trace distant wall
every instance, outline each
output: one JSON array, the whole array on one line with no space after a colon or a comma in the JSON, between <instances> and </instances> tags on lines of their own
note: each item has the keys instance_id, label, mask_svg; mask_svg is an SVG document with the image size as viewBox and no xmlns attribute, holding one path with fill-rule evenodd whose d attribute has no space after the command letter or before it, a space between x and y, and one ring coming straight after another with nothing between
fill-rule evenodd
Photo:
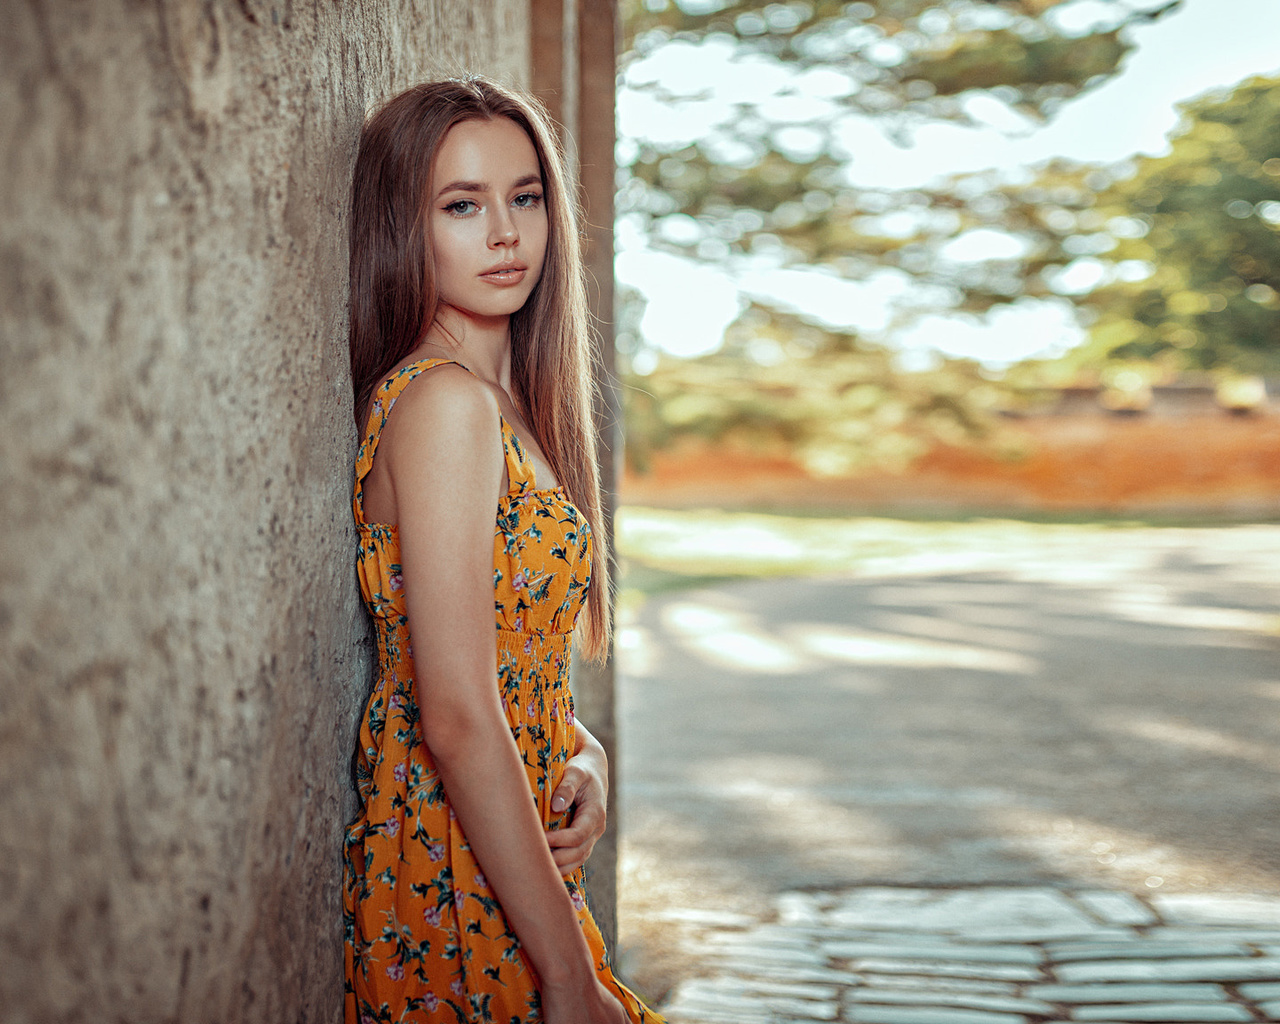
<instances>
[{"instance_id":1,"label":"distant wall","mask_svg":"<svg viewBox=\"0 0 1280 1024\"><path fill-rule=\"evenodd\" d=\"M632 504L679 507L707 506L826 510L848 513L1091 513L1178 516L1220 516L1273 519L1280 514L1280 414L1272 407L1247 415L1199 411L1194 403L1186 413L1172 400L1153 405L1151 414L1117 415L1072 401L1061 412L1008 421L986 443L962 448L939 443L902 472L870 471L853 478L814 478L792 459L733 448L690 445L653 454L648 474L628 474L622 485L622 500Z\"/></svg>"},{"instance_id":2,"label":"distant wall","mask_svg":"<svg viewBox=\"0 0 1280 1024\"><path fill-rule=\"evenodd\" d=\"M351 810L349 759L371 659L354 579L349 505L354 438L346 350L346 209L356 133L367 105L416 80L473 68L522 85L530 80L526 0L335 2L232 0L34 0L0 4L0 625L0 1009L4 1021L257 1022L338 1021L341 997L338 836Z\"/></svg>"}]
</instances>

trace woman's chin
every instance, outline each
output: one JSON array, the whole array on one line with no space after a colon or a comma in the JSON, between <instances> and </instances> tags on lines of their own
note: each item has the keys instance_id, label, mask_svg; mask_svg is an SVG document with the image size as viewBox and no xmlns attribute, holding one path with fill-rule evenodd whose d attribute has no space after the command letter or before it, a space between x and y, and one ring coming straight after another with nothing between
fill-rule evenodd
<instances>
[{"instance_id":1,"label":"woman's chin","mask_svg":"<svg viewBox=\"0 0 1280 1024\"><path fill-rule=\"evenodd\" d=\"M487 297L487 301L479 301L467 302L442 300L440 304L441 311L447 310L466 319L480 322L504 319L508 318L524 306L529 297L529 293L522 290L519 294L505 293L497 296Z\"/></svg>"}]
</instances>

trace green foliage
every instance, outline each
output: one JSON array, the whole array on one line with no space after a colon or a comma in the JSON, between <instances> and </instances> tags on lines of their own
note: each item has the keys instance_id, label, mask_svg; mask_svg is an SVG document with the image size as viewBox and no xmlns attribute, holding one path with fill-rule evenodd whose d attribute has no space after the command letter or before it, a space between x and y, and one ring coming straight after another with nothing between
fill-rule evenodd
<instances>
[{"instance_id":1,"label":"green foliage","mask_svg":"<svg viewBox=\"0 0 1280 1024\"><path fill-rule=\"evenodd\" d=\"M1152 11L1135 11L1119 0L1101 0L1116 11L1110 26L1081 34L1059 32L1045 15L1063 0L891 0L851 3L840 0L793 0L789 2L673 2L669 0L624 0L622 7L629 46L623 61L646 53L673 37L699 38L718 33L734 39L743 51L769 55L800 67L832 69L850 78L849 108L876 115L906 110L928 118L964 118L963 110L950 99L964 91L1000 89L1023 109L1044 115L1058 103L1117 70L1129 47L1119 32L1124 25L1155 18L1178 6L1178 0Z\"/></svg>"},{"instance_id":2,"label":"green foliage","mask_svg":"<svg viewBox=\"0 0 1280 1024\"><path fill-rule=\"evenodd\" d=\"M777 147L774 124L749 104L713 139L673 150L642 141L618 197L618 213L639 221L654 247L713 261L764 255L776 264L823 265L854 281L885 268L897 268L917 278L916 302L979 312L1024 293L1022 268L995 262L961 268L938 257L939 246L970 228L1035 218L1012 198L995 200L990 187L904 193L854 188L843 179L844 156L832 142L833 123L807 124L827 141L807 159ZM1008 0L979 4L964 0L889 0L876 4L825 1L784 3L634 0L622 6L629 43L622 67L674 39L696 40L717 33L732 38L740 54L766 55L795 67L823 70L845 87L831 90L842 116L873 116L893 134L929 120L969 121L961 93L987 89L1030 117L1047 117L1056 105L1117 71L1127 49L1119 29L1143 16L1117 1L1112 23L1087 34L1059 33L1046 15L1056 0ZM756 304L732 327L722 352L695 361L663 360L650 374L627 377L628 458L642 468L651 451L692 436L793 455L816 473L845 474L867 464L902 466L939 438L957 442L985 437L998 392L970 363L950 362L924 374L903 374L888 353L851 335L835 333ZM626 366L639 316L638 297L624 293L620 332ZM662 226L675 213L692 219L697 230L674 239ZM887 230L885 214L907 211L915 228ZM654 82L644 87L675 100Z\"/></svg>"},{"instance_id":3,"label":"green foliage","mask_svg":"<svg viewBox=\"0 0 1280 1024\"><path fill-rule=\"evenodd\" d=\"M668 0L631 0L623 5L629 47L622 59L623 68L673 39L697 40L716 33L734 40L740 54L767 55L792 66L822 71L844 87L829 88L837 114L803 125L823 141L815 155L806 157L778 146L778 127L750 103L739 104L739 115L708 138L672 151L641 139L618 199L618 214L638 218L655 247L717 261L765 251L788 263L826 264L849 279L861 279L878 266L894 266L965 293L965 308L979 310L1019 293L1006 274L984 293L983 282L957 281L955 270L939 275L929 246L971 226L1004 221L990 215L991 197L984 191L895 192L850 186L841 174L846 158L833 136L843 117L873 117L889 135L904 136L916 125L935 121L972 122L963 95L984 91L1025 115L1043 119L1072 97L1115 74L1128 51L1120 30L1134 21L1155 19L1178 7L1177 1L1148 12L1135 11L1120 0L1102 0L1116 12L1108 27L1077 35L1055 30L1050 16L1061 0L883 0L879 4L797 0L790 3L675 3ZM661 223L675 213L692 217L697 237L672 242ZM917 216L916 234L885 233L884 214L904 210ZM658 82L636 87L675 100Z\"/></svg>"},{"instance_id":4,"label":"green foliage","mask_svg":"<svg viewBox=\"0 0 1280 1024\"><path fill-rule=\"evenodd\" d=\"M748 105L717 136L671 150L641 139L618 198L618 212L642 226L653 247L712 262L766 258L774 264L820 266L846 279L863 280L887 267L916 281L901 316L939 310L979 313L1023 297L1069 299L1089 326L1089 342L1053 366L1020 368L997 386L966 362L946 362L930 373L904 374L886 352L851 334L831 332L798 317L754 304L730 330L723 351L695 361L662 360L651 374L628 377L628 457L641 468L652 450L691 436L793 454L817 473L848 473L868 464L901 465L936 440L980 440L988 433L993 406L1032 404L1031 385L1063 381L1084 367L1100 379L1137 374L1145 383L1189 368L1251 373L1280 371L1280 78L1259 78L1189 104L1167 154L1107 168L1054 160L1027 181L996 173L955 178L929 189L867 189L849 184L830 123L806 125L828 140L811 156L780 147L774 125ZM1029 117L1048 117L1062 102L1116 73L1127 51L1123 25L1176 10L1176 2L1142 13L1116 0L1112 22L1078 35L1055 30L1051 16L1058 0L885 0L879 3L631 0L623 4L630 47L623 66L670 40L724 34L742 51L845 76L850 88L837 102L838 116L875 116L888 132L906 133L925 120L967 120L963 94L984 90ZM998 231L1020 243L1015 256L975 261L948 259L947 246L977 228ZM633 295L622 323L639 319ZM674 214L686 230L663 230Z\"/></svg>"},{"instance_id":5,"label":"green foliage","mask_svg":"<svg viewBox=\"0 0 1280 1024\"><path fill-rule=\"evenodd\" d=\"M1254 78L1228 93L1206 96L1185 106L1183 121L1165 156L1140 160L1135 173L1099 193L1096 205L1126 229L1108 256L1113 265L1125 260L1139 261L1152 269L1150 277L1101 287L1079 299L1095 316L1089 347L1074 357L1078 360L1134 359L1155 360L1179 367L1259 373L1280 371L1280 78Z\"/></svg>"}]
</instances>

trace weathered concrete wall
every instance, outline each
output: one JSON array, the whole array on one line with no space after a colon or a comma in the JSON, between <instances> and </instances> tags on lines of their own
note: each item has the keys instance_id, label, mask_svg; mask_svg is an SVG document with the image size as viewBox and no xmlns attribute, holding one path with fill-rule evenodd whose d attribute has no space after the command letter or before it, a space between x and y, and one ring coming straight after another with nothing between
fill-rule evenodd
<instances>
[{"instance_id":1,"label":"weathered concrete wall","mask_svg":"<svg viewBox=\"0 0 1280 1024\"><path fill-rule=\"evenodd\" d=\"M0 2L0 772L0 1016L6 1021L332 1022L340 1017L339 834L352 808L349 767L356 718L368 679L369 655L354 577L349 499L354 441L346 351L346 202L356 137L365 106L415 80L474 68L520 84L529 81L526 0L336 2L197 0Z\"/></svg>"}]
</instances>

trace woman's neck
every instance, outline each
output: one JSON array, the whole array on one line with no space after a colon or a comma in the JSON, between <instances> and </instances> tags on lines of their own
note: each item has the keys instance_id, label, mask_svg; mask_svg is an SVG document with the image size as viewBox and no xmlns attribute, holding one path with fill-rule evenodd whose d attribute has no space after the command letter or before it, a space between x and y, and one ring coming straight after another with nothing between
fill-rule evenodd
<instances>
[{"instance_id":1,"label":"woman's neck","mask_svg":"<svg viewBox=\"0 0 1280 1024\"><path fill-rule=\"evenodd\" d=\"M484 317L467 313L441 303L422 346L427 349L443 351L463 364L476 375L508 392L510 385L511 350L509 328L509 316Z\"/></svg>"}]
</instances>

